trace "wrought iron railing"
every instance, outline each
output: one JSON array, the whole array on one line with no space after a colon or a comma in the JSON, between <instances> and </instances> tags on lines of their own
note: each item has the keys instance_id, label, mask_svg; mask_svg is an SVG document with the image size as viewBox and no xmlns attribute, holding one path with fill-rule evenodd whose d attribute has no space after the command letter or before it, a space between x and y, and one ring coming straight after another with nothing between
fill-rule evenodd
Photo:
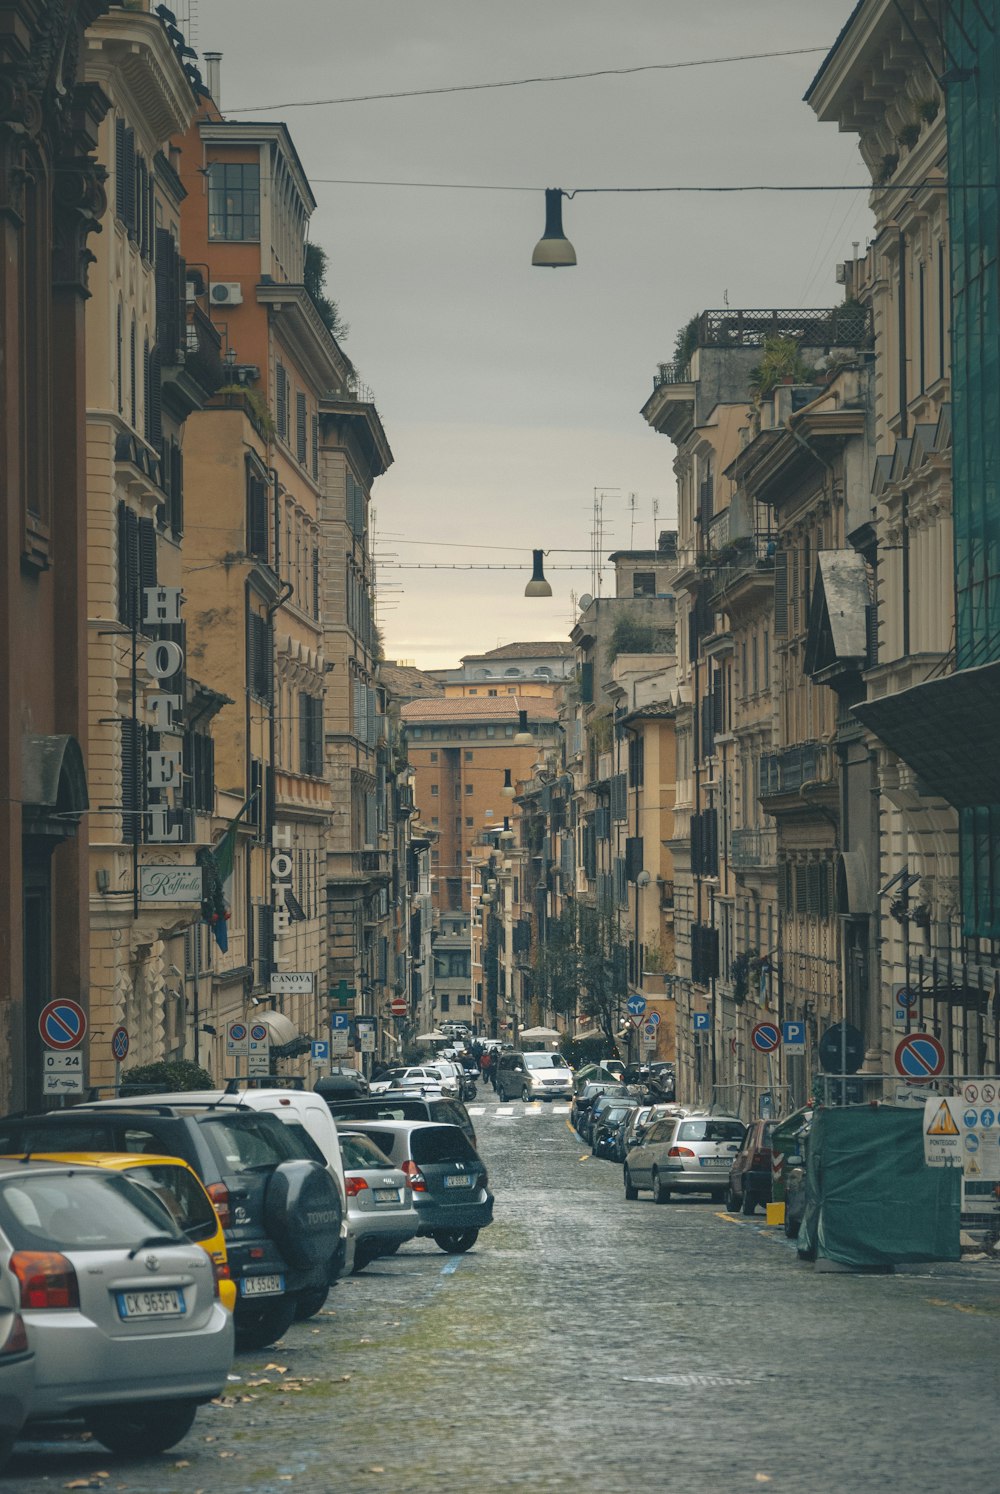
<instances>
[{"instance_id":1,"label":"wrought iron railing","mask_svg":"<svg viewBox=\"0 0 1000 1494\"><path fill-rule=\"evenodd\" d=\"M805 784L816 782L824 783L833 781L833 768L829 747L818 743L806 743L762 755L760 761L760 782L759 795L761 799L799 791Z\"/></svg>"},{"instance_id":2,"label":"wrought iron railing","mask_svg":"<svg viewBox=\"0 0 1000 1494\"><path fill-rule=\"evenodd\" d=\"M749 828L741 828L732 830L730 858L732 867L737 870L744 869L774 867L777 863L777 835L775 827L761 829Z\"/></svg>"}]
</instances>

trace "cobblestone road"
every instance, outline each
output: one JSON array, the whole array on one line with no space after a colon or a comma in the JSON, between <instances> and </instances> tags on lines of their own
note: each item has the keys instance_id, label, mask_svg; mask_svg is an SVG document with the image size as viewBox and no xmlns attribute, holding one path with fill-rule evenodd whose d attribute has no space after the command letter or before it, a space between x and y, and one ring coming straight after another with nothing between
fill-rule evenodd
<instances>
[{"instance_id":1,"label":"cobblestone road","mask_svg":"<svg viewBox=\"0 0 1000 1494\"><path fill-rule=\"evenodd\" d=\"M592 1159L555 1108L498 1107L492 1098L474 1118L497 1197L497 1220L467 1257L449 1257L422 1241L334 1288L324 1312L264 1355L239 1355L227 1403L203 1408L191 1436L171 1455L126 1463L77 1438L22 1444L0 1488L25 1494L81 1487L145 1494L259 1494L263 1491L391 1491L395 1494L514 1490L582 1494L738 1494L764 1488L787 1494L989 1494L999 1486L995 1433L1000 1359L1000 1265L917 1267L890 1277L818 1276L801 1264L781 1234L723 1214L707 1200L624 1204L619 1167Z\"/></svg>"}]
</instances>

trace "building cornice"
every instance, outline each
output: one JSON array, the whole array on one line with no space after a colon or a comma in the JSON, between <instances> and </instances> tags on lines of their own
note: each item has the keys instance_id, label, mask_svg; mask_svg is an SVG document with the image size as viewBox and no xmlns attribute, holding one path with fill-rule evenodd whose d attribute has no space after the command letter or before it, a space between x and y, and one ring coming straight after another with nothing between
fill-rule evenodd
<instances>
[{"instance_id":1,"label":"building cornice","mask_svg":"<svg viewBox=\"0 0 1000 1494\"><path fill-rule=\"evenodd\" d=\"M95 21L85 33L86 53L84 71L88 80L101 82L106 92L123 111L150 148L150 156L171 136L185 133L196 116L197 108L188 78L160 20L145 12L115 8Z\"/></svg>"}]
</instances>

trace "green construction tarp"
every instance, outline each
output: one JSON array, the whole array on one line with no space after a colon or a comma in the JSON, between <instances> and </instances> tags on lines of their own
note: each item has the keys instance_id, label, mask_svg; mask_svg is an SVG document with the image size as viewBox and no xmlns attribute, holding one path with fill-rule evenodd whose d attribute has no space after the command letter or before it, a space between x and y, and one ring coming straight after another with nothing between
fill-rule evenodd
<instances>
[{"instance_id":1,"label":"green construction tarp","mask_svg":"<svg viewBox=\"0 0 1000 1494\"><path fill-rule=\"evenodd\" d=\"M924 1162L922 1109L862 1106L816 1110L808 1139L805 1213L798 1241L799 1251L849 1266L870 1267L960 1259L960 1168L930 1168Z\"/></svg>"}]
</instances>

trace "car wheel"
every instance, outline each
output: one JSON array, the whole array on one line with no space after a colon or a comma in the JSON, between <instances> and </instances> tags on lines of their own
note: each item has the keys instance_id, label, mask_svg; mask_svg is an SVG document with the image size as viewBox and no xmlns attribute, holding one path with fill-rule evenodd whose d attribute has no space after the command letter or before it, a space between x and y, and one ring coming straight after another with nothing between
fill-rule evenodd
<instances>
[{"instance_id":1,"label":"car wheel","mask_svg":"<svg viewBox=\"0 0 1000 1494\"><path fill-rule=\"evenodd\" d=\"M522 1102L526 1103L530 1103L530 1095L528 1089L526 1088L522 1088L521 1096Z\"/></svg>"},{"instance_id":2,"label":"car wheel","mask_svg":"<svg viewBox=\"0 0 1000 1494\"><path fill-rule=\"evenodd\" d=\"M757 1202L755 1196L750 1189L745 1187L742 1198L741 1211L743 1215L748 1216L755 1214L757 1206Z\"/></svg>"},{"instance_id":3,"label":"car wheel","mask_svg":"<svg viewBox=\"0 0 1000 1494\"><path fill-rule=\"evenodd\" d=\"M243 1351L255 1351L269 1346L281 1338L291 1325L295 1318L297 1303L295 1295L284 1294L269 1302L247 1307L238 1302L234 1322L236 1349Z\"/></svg>"},{"instance_id":4,"label":"car wheel","mask_svg":"<svg viewBox=\"0 0 1000 1494\"><path fill-rule=\"evenodd\" d=\"M432 1237L440 1249L446 1253L465 1253L475 1245L480 1231L476 1228L462 1230L439 1230L433 1232Z\"/></svg>"},{"instance_id":5,"label":"car wheel","mask_svg":"<svg viewBox=\"0 0 1000 1494\"><path fill-rule=\"evenodd\" d=\"M379 1251L373 1244L363 1242L356 1245L353 1268L353 1274L357 1274L368 1266L377 1258Z\"/></svg>"},{"instance_id":6,"label":"car wheel","mask_svg":"<svg viewBox=\"0 0 1000 1494\"><path fill-rule=\"evenodd\" d=\"M629 1170L626 1166L624 1172L624 1195L626 1201L634 1201L638 1199L638 1188L633 1184Z\"/></svg>"},{"instance_id":7,"label":"car wheel","mask_svg":"<svg viewBox=\"0 0 1000 1494\"><path fill-rule=\"evenodd\" d=\"M737 1198L731 1184L727 1190L725 1201L726 1207L729 1212L738 1212L740 1207L740 1202Z\"/></svg>"},{"instance_id":8,"label":"car wheel","mask_svg":"<svg viewBox=\"0 0 1000 1494\"><path fill-rule=\"evenodd\" d=\"M659 1173L655 1170L652 1175L652 1184L653 1202L656 1204L667 1204L670 1200L670 1192L669 1188L663 1185Z\"/></svg>"},{"instance_id":9,"label":"car wheel","mask_svg":"<svg viewBox=\"0 0 1000 1494\"><path fill-rule=\"evenodd\" d=\"M96 1409L86 1414L86 1424L93 1436L112 1452L125 1455L138 1455L163 1452L180 1442L190 1432L198 1408L193 1402L161 1403L155 1404L121 1405Z\"/></svg>"},{"instance_id":10,"label":"car wheel","mask_svg":"<svg viewBox=\"0 0 1000 1494\"><path fill-rule=\"evenodd\" d=\"M322 1309L326 1302L329 1291L329 1285L305 1290L299 1293L296 1300L295 1321L303 1321L313 1317Z\"/></svg>"}]
</instances>

